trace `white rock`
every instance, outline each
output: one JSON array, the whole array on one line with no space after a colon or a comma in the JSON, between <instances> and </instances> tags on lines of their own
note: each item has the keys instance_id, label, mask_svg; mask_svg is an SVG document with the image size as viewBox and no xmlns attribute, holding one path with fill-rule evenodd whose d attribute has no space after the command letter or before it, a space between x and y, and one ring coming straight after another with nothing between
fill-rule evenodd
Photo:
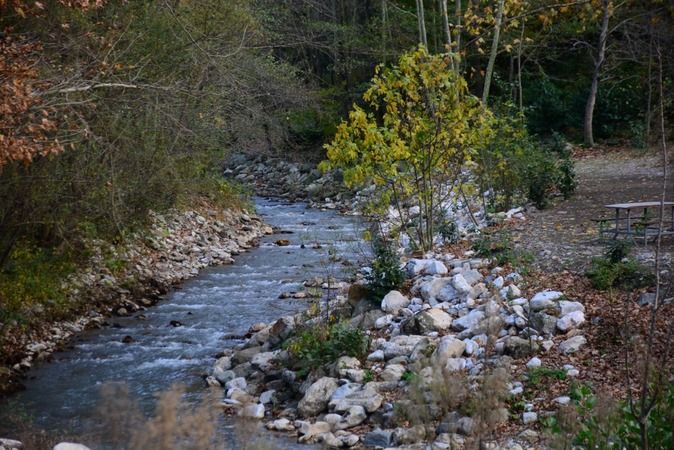
<instances>
[{"instance_id":1,"label":"white rock","mask_svg":"<svg viewBox=\"0 0 674 450\"><path fill-rule=\"evenodd\" d=\"M530 304L530 308L534 311L538 311L553 307L556 305L556 301L564 295L560 292L556 291L551 291L547 290L538 293L531 299Z\"/></svg>"},{"instance_id":2,"label":"white rock","mask_svg":"<svg viewBox=\"0 0 674 450\"><path fill-rule=\"evenodd\" d=\"M272 402L273 398L274 395L276 391L272 389L273 390L268 390L264 392L261 394L259 399L261 404L268 404Z\"/></svg>"},{"instance_id":3,"label":"white rock","mask_svg":"<svg viewBox=\"0 0 674 450\"><path fill-rule=\"evenodd\" d=\"M565 315L557 320L557 328L562 331L565 332L573 328L575 328L583 324L585 321L584 313L580 311L574 311Z\"/></svg>"},{"instance_id":4,"label":"white rock","mask_svg":"<svg viewBox=\"0 0 674 450\"><path fill-rule=\"evenodd\" d=\"M565 405L569 404L571 399L570 398L569 396L561 396L554 399L555 402L561 405Z\"/></svg>"},{"instance_id":5,"label":"white rock","mask_svg":"<svg viewBox=\"0 0 674 450\"><path fill-rule=\"evenodd\" d=\"M53 447L53 450L90 450L89 447L76 443L63 442L58 444Z\"/></svg>"},{"instance_id":6,"label":"white rock","mask_svg":"<svg viewBox=\"0 0 674 450\"><path fill-rule=\"evenodd\" d=\"M503 277L501 276L498 277L492 281L492 285L497 289L501 289L504 285L505 281Z\"/></svg>"},{"instance_id":7,"label":"white rock","mask_svg":"<svg viewBox=\"0 0 674 450\"><path fill-rule=\"evenodd\" d=\"M389 292L382 300L381 304L381 308L384 312L392 314L397 315L400 310L408 306L410 302L410 300L399 292L394 290Z\"/></svg>"},{"instance_id":8,"label":"white rock","mask_svg":"<svg viewBox=\"0 0 674 450\"><path fill-rule=\"evenodd\" d=\"M395 382L399 381L402 377L406 370L404 365L399 364L388 364L385 369L381 372L380 377L383 381Z\"/></svg>"},{"instance_id":9,"label":"white rock","mask_svg":"<svg viewBox=\"0 0 674 450\"><path fill-rule=\"evenodd\" d=\"M242 377L238 377L226 383L225 386L228 390L231 389L238 389L242 390L242 391L246 389L247 385L246 379Z\"/></svg>"},{"instance_id":10,"label":"white rock","mask_svg":"<svg viewBox=\"0 0 674 450\"><path fill-rule=\"evenodd\" d=\"M383 350L376 350L368 355L367 358L368 361L378 362L386 360L385 359L385 355Z\"/></svg>"},{"instance_id":11,"label":"white rock","mask_svg":"<svg viewBox=\"0 0 674 450\"><path fill-rule=\"evenodd\" d=\"M442 262L435 260L430 260L423 269L423 273L430 275L444 275L448 273L448 269Z\"/></svg>"},{"instance_id":12,"label":"white rock","mask_svg":"<svg viewBox=\"0 0 674 450\"><path fill-rule=\"evenodd\" d=\"M22 450L24 447L22 442L15 440L12 439L0 438L0 448L3 448L9 450Z\"/></svg>"},{"instance_id":13,"label":"white rock","mask_svg":"<svg viewBox=\"0 0 674 450\"><path fill-rule=\"evenodd\" d=\"M300 401L298 405L298 411L305 417L314 416L320 413L326 408L329 401L338 386L336 378L324 377L318 380L308 388L304 396Z\"/></svg>"},{"instance_id":14,"label":"white rock","mask_svg":"<svg viewBox=\"0 0 674 450\"><path fill-rule=\"evenodd\" d=\"M267 428L278 431L294 431L295 429L294 425L286 418L281 418L274 421L267 425Z\"/></svg>"},{"instance_id":15,"label":"white rock","mask_svg":"<svg viewBox=\"0 0 674 450\"><path fill-rule=\"evenodd\" d=\"M542 365L542 361L537 357L533 357L527 362L526 366L529 368L536 368L541 366Z\"/></svg>"},{"instance_id":16,"label":"white rock","mask_svg":"<svg viewBox=\"0 0 674 450\"><path fill-rule=\"evenodd\" d=\"M485 312L475 309L466 315L452 321L452 328L458 331L471 330L477 327L480 323L485 317Z\"/></svg>"},{"instance_id":17,"label":"white rock","mask_svg":"<svg viewBox=\"0 0 674 450\"><path fill-rule=\"evenodd\" d=\"M560 311L560 316L564 316L573 312L579 311L585 313L585 308L583 304L579 302L570 301L562 300L558 304Z\"/></svg>"},{"instance_id":18,"label":"white rock","mask_svg":"<svg viewBox=\"0 0 674 450\"><path fill-rule=\"evenodd\" d=\"M238 414L240 417L260 419L264 418L265 412L264 405L257 403L259 404L249 404L244 407L240 410Z\"/></svg>"},{"instance_id":19,"label":"white rock","mask_svg":"<svg viewBox=\"0 0 674 450\"><path fill-rule=\"evenodd\" d=\"M452 284L455 289L459 293L464 295L469 293L471 290L471 286L466 280L462 274L457 274L452 277Z\"/></svg>"},{"instance_id":20,"label":"white rock","mask_svg":"<svg viewBox=\"0 0 674 450\"><path fill-rule=\"evenodd\" d=\"M523 413L522 418L524 424L530 424L536 422L538 418L537 413L533 412L527 412Z\"/></svg>"},{"instance_id":21,"label":"white rock","mask_svg":"<svg viewBox=\"0 0 674 450\"><path fill-rule=\"evenodd\" d=\"M392 323L393 319L393 315L391 314L386 314L375 321L374 325L376 329L380 329L384 328L388 326Z\"/></svg>"},{"instance_id":22,"label":"white rock","mask_svg":"<svg viewBox=\"0 0 674 450\"><path fill-rule=\"evenodd\" d=\"M587 343L586 337L579 335L570 338L566 340L559 344L559 348L562 353L567 354L575 353L583 346Z\"/></svg>"},{"instance_id":23,"label":"white rock","mask_svg":"<svg viewBox=\"0 0 674 450\"><path fill-rule=\"evenodd\" d=\"M425 333L431 331L445 331L449 330L452 323L452 317L442 309L438 308L431 308L419 314L416 319L421 332Z\"/></svg>"},{"instance_id":24,"label":"white rock","mask_svg":"<svg viewBox=\"0 0 674 450\"><path fill-rule=\"evenodd\" d=\"M466 343L452 336L443 336L438 343L436 348L433 354L433 358L438 364L442 365L450 358L457 358L463 355L466 348Z\"/></svg>"}]
</instances>

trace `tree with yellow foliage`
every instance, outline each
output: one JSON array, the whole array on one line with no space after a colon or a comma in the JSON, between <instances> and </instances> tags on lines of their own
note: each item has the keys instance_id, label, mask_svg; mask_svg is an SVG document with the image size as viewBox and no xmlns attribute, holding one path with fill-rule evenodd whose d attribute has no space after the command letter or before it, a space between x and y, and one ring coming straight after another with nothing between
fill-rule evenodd
<instances>
[{"instance_id":1,"label":"tree with yellow foliage","mask_svg":"<svg viewBox=\"0 0 674 450\"><path fill-rule=\"evenodd\" d=\"M477 147L489 138L491 113L483 107L479 99L468 92L465 80L450 69L448 55L430 55L422 45L414 51L401 56L396 66L384 69L380 66L363 98L368 106L367 110L355 105L350 113L347 121L341 123L332 142L325 146L328 158L321 166L325 169L343 168L345 183L350 186L374 185L376 194L371 197L365 212L382 217L393 206L399 231L407 233L415 247L428 251L433 245L434 227L444 214L443 205L458 191L464 169L470 165ZM418 215L409 213L411 207L418 207Z\"/></svg>"}]
</instances>

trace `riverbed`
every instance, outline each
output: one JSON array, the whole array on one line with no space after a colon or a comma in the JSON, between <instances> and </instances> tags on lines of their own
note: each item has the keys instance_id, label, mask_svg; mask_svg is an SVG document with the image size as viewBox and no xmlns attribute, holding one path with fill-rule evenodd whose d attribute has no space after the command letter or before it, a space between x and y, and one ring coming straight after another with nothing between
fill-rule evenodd
<instances>
[{"instance_id":1,"label":"riverbed","mask_svg":"<svg viewBox=\"0 0 674 450\"><path fill-rule=\"evenodd\" d=\"M281 293L302 290L302 281L316 277L347 277L367 252L360 239L358 220L335 212L309 209L302 203L287 204L274 200L256 198L257 213L278 231L273 235L263 238L259 247L235 257L234 265L208 268L176 290L168 294L155 306L129 317L109 318L108 326L80 334L66 351L55 353L51 362L38 364L29 372L25 390L9 398L0 409L32 418L36 427L50 431L63 431L68 435L86 434L93 425L91 417L99 402L101 385L110 382L124 382L145 413L152 413L156 395L176 384L185 385L188 401L197 402L207 390L203 378L219 353L242 342L238 337L243 336L253 324L269 321L307 309L308 299L280 299ZM277 446L286 448L300 447L285 438ZM222 425L227 433L233 433L234 423L226 420ZM3 430L0 424L0 436L10 437L11 430ZM282 240L288 240L287 245L277 245Z\"/></svg>"}]
</instances>

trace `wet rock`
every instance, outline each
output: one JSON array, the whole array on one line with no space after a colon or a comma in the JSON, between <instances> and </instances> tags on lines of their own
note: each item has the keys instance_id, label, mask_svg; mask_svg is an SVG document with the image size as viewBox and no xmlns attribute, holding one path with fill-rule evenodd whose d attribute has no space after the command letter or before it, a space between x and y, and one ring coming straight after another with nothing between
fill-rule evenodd
<instances>
[{"instance_id":1,"label":"wet rock","mask_svg":"<svg viewBox=\"0 0 674 450\"><path fill-rule=\"evenodd\" d=\"M302 416L307 417L315 416L325 410L332 395L338 387L338 383L335 378L327 377L323 377L318 380L308 388L304 396L298 405L298 411Z\"/></svg>"},{"instance_id":2,"label":"wet rock","mask_svg":"<svg viewBox=\"0 0 674 450\"><path fill-rule=\"evenodd\" d=\"M240 417L258 419L263 419L265 414L265 410L264 405L257 403L259 404L250 404L245 406L240 410L238 414Z\"/></svg>"},{"instance_id":3,"label":"wet rock","mask_svg":"<svg viewBox=\"0 0 674 450\"><path fill-rule=\"evenodd\" d=\"M295 426L287 418L281 418L268 423L267 422L266 428L271 430L280 431L285 431L287 432L291 431L295 431Z\"/></svg>"},{"instance_id":4,"label":"wet rock","mask_svg":"<svg viewBox=\"0 0 674 450\"><path fill-rule=\"evenodd\" d=\"M325 433L329 433L331 430L331 425L328 423L323 421L319 421L312 424L312 423L304 421L296 421L294 425L298 432L300 436L298 441L302 443L307 443L316 442L316 439L321 435Z\"/></svg>"}]
</instances>

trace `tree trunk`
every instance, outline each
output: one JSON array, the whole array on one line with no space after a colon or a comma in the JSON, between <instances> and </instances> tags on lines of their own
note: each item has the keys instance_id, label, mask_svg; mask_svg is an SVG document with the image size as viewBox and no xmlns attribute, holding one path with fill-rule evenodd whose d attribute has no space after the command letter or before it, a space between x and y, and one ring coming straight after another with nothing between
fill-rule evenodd
<instances>
[{"instance_id":1,"label":"tree trunk","mask_svg":"<svg viewBox=\"0 0 674 450\"><path fill-rule=\"evenodd\" d=\"M448 15L447 0L439 0L442 19L443 21L443 26L446 39L446 45L448 53L452 53L453 48L452 43L452 38L450 29L449 24ZM450 56L450 66L453 71L456 71L454 58Z\"/></svg>"},{"instance_id":2,"label":"tree trunk","mask_svg":"<svg viewBox=\"0 0 674 450\"><path fill-rule=\"evenodd\" d=\"M482 101L486 106L488 99L491 81L493 73L495 61L498 51L501 27L504 11L504 0L499 0L496 21L494 28L494 35L490 55L486 72L483 90Z\"/></svg>"},{"instance_id":3,"label":"tree trunk","mask_svg":"<svg viewBox=\"0 0 674 450\"><path fill-rule=\"evenodd\" d=\"M597 57L595 60L592 82L590 92L586 104L584 120L584 144L589 147L593 147L595 144L593 134L593 117L598 89L600 72L605 59L605 50L608 32L609 18L609 0L602 0L602 10L603 10Z\"/></svg>"},{"instance_id":4,"label":"tree trunk","mask_svg":"<svg viewBox=\"0 0 674 450\"><path fill-rule=\"evenodd\" d=\"M423 45L428 49L427 35L426 30L425 24L424 9L423 0L416 0L417 14L418 24L419 38L419 42Z\"/></svg>"},{"instance_id":5,"label":"tree trunk","mask_svg":"<svg viewBox=\"0 0 674 450\"><path fill-rule=\"evenodd\" d=\"M456 31L456 50L457 58L456 69L458 74L460 71L461 55L462 19L462 0L455 0Z\"/></svg>"},{"instance_id":6,"label":"tree trunk","mask_svg":"<svg viewBox=\"0 0 674 450\"><path fill-rule=\"evenodd\" d=\"M387 16L387 3L386 5L387 0L381 0L381 29L382 61L385 66L387 62L387 44L386 40Z\"/></svg>"},{"instance_id":7,"label":"tree trunk","mask_svg":"<svg viewBox=\"0 0 674 450\"><path fill-rule=\"evenodd\" d=\"M521 61L522 55L522 49L524 37L525 22L523 19L522 26L520 36L520 41L518 46L517 65L517 74L518 82L517 80L518 88L518 105L520 114L523 114L523 98L522 75L522 65Z\"/></svg>"}]
</instances>

